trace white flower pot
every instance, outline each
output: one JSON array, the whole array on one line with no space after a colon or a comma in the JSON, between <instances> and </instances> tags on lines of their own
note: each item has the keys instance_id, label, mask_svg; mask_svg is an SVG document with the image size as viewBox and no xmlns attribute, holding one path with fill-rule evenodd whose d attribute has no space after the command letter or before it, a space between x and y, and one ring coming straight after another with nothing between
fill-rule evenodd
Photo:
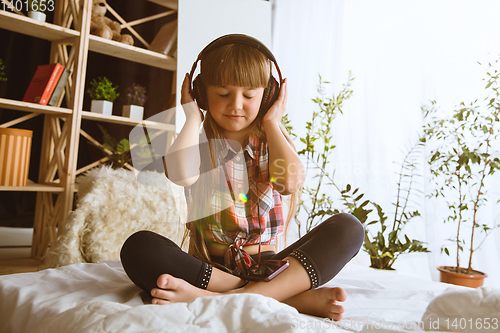
<instances>
[{"instance_id":1,"label":"white flower pot","mask_svg":"<svg viewBox=\"0 0 500 333\"><path fill-rule=\"evenodd\" d=\"M91 112L100 113L104 115L112 115L112 113L113 103L105 100L92 100L91 105Z\"/></svg>"},{"instance_id":2,"label":"white flower pot","mask_svg":"<svg viewBox=\"0 0 500 333\"><path fill-rule=\"evenodd\" d=\"M143 106L131 105L124 105L122 111L122 116L127 117L138 120L143 120L144 107Z\"/></svg>"},{"instance_id":3,"label":"white flower pot","mask_svg":"<svg viewBox=\"0 0 500 333\"><path fill-rule=\"evenodd\" d=\"M44 12L34 11L28 11L28 15L29 17L41 22L45 22L46 18L46 14L42 13Z\"/></svg>"}]
</instances>

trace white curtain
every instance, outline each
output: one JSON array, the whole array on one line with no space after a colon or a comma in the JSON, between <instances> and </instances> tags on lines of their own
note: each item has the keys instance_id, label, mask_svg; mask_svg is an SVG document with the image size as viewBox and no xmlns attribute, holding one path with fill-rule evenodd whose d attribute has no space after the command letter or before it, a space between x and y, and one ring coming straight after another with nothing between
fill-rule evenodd
<instances>
[{"instance_id":1,"label":"white curtain","mask_svg":"<svg viewBox=\"0 0 500 333\"><path fill-rule=\"evenodd\" d=\"M344 186L348 183L359 188L366 198L380 204L391 220L396 192L397 172L405 151L416 141L423 122L421 107L435 100L442 109L451 112L460 101L468 103L485 97L486 64L490 61L500 58L500 1L481 1L321 0L274 0L273 5L273 50L283 75L289 79L288 113L295 131L299 136L305 135L305 121L311 119L315 104L310 100L317 96L318 73L331 84L327 86L329 92L337 94L352 72L353 78L353 97L346 102L343 115L335 119L334 141L336 145L329 171L336 170L335 180ZM425 278L439 280L437 265L454 264L454 258L441 253L440 248L455 231L455 225L442 223L447 214L445 202L420 196L414 206L423 216L414 220L404 230L409 236L426 242L432 253L408 254L400 257L394 266L401 274L413 274ZM496 230L483 244L480 251L474 254L473 268L488 273L485 285L500 287L500 230ZM480 218L499 223L500 206L496 202L500 196L499 174L490 185L490 201ZM420 188L427 195L432 187L427 178L419 180ZM354 260L369 266L368 255L362 253ZM424 158L421 173L428 176ZM295 232L289 238L297 237Z\"/></svg>"}]
</instances>

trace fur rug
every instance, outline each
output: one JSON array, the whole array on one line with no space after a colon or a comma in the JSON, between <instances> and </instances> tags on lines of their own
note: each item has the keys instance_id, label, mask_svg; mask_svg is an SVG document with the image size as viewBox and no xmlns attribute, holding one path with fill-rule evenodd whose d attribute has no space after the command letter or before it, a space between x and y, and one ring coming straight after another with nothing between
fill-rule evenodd
<instances>
[{"instance_id":1,"label":"fur rug","mask_svg":"<svg viewBox=\"0 0 500 333\"><path fill-rule=\"evenodd\" d=\"M82 262L96 262L106 260L118 260L121 246L130 235L140 230L151 230L168 237L180 246L185 227L187 209L184 194L183 188L172 183L162 174L152 171L140 172L137 177L134 172L121 169L114 170L108 167L100 167L88 171L84 176L77 178L78 190L78 202L77 207L64 222L59 224L58 238L50 247L45 258L44 268L61 266Z\"/></svg>"}]
</instances>

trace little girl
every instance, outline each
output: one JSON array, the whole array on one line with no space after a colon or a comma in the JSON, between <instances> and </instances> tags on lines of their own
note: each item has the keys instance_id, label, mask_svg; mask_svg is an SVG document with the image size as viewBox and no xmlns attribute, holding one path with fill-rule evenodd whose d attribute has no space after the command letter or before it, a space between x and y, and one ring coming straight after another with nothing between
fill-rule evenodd
<instances>
[{"instance_id":1,"label":"little girl","mask_svg":"<svg viewBox=\"0 0 500 333\"><path fill-rule=\"evenodd\" d=\"M338 320L342 318L344 308L338 303L346 300L346 292L340 288L317 288L332 279L359 250L364 239L364 231L360 222L352 215L341 213L328 218L299 240L276 254L276 237L285 230L294 212L293 203L285 223L282 208L282 195L291 195L294 203L304 180L304 168L281 121L286 110L287 80L282 81L281 89L271 74L272 62L279 69L272 54L263 44L251 37L242 35L227 35L211 43L200 53L201 70L191 89L191 77L196 66L184 79L181 100L187 120L164 160L165 172L169 180L184 187L188 206L187 236L190 240L188 254L170 240L151 231L141 231L130 236L121 249L121 258L124 269L134 283L152 295L152 304L164 304L187 301L203 296L237 293L256 293L276 299L292 306L302 313ZM270 281L249 282L242 279L249 268L257 262L270 259L289 261L289 266ZM204 128L200 136L199 128L202 123ZM199 108L206 110L205 116Z\"/></svg>"}]
</instances>

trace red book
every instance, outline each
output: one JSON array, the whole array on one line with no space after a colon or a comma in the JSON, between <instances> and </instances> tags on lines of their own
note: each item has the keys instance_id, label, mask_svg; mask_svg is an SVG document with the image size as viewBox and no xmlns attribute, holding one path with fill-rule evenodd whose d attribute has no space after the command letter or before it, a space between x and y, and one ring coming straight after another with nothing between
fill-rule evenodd
<instances>
[{"instance_id":1,"label":"red book","mask_svg":"<svg viewBox=\"0 0 500 333\"><path fill-rule=\"evenodd\" d=\"M44 105L48 105L47 104L63 72L64 68L61 64L55 63L54 64L40 65L37 69L23 98L23 101L37 103Z\"/></svg>"}]
</instances>

